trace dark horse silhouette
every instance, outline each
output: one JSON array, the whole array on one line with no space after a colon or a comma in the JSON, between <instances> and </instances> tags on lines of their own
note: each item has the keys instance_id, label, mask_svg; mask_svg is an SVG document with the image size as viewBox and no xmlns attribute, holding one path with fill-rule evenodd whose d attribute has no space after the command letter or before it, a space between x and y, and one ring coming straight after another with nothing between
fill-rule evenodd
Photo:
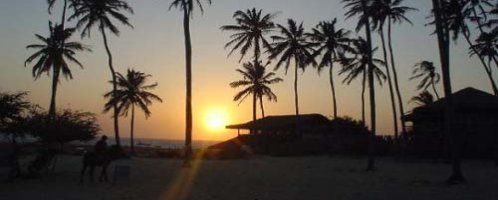
<instances>
[{"instance_id":1,"label":"dark horse silhouette","mask_svg":"<svg viewBox=\"0 0 498 200\"><path fill-rule=\"evenodd\" d=\"M84 154L83 159L83 166L80 175L80 183L84 183L84 175L87 168L89 168L89 177L92 182L94 181L94 170L97 166L102 168L101 172L99 176L99 182L108 182L107 168L111 163L115 159L119 158L120 152L120 148L116 145L114 145L107 149L99 155L94 152L88 152Z\"/></svg>"}]
</instances>

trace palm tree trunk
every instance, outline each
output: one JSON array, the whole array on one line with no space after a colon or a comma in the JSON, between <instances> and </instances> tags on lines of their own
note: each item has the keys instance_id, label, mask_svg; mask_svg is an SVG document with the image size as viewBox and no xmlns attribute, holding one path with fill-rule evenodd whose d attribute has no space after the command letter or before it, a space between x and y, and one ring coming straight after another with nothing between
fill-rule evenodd
<instances>
[{"instance_id":1,"label":"palm tree trunk","mask_svg":"<svg viewBox=\"0 0 498 200\"><path fill-rule=\"evenodd\" d=\"M66 29L65 28L66 13L67 7L67 0L64 0L63 10L62 15L61 22L62 30Z\"/></svg>"},{"instance_id":2,"label":"palm tree trunk","mask_svg":"<svg viewBox=\"0 0 498 200\"><path fill-rule=\"evenodd\" d=\"M449 47L449 34L448 27L446 23L446 18L441 10L441 4L440 0L432 0L435 19L436 30L438 41L439 50L442 69L443 83L444 90L446 101L444 112L444 130L445 136L450 138L450 142L452 149L451 157L452 169L452 174L447 181L448 183L457 184L455 183L465 182L461 169L460 163L459 146L459 140L458 133L452 133L453 123L453 107L451 82L450 78ZM453 137L449 137L451 133Z\"/></svg>"},{"instance_id":3,"label":"palm tree trunk","mask_svg":"<svg viewBox=\"0 0 498 200\"><path fill-rule=\"evenodd\" d=\"M435 86L435 82L432 82L432 84L431 82L432 88L434 92L434 93L436 96L437 100L441 99L440 98L440 97L437 91Z\"/></svg>"},{"instance_id":4,"label":"palm tree trunk","mask_svg":"<svg viewBox=\"0 0 498 200\"><path fill-rule=\"evenodd\" d=\"M113 88L113 96L116 96L117 85L116 80L115 69L114 71L113 63L112 54L109 47L106 35L105 30L104 28L100 28L103 39L104 44L108 57L108 62L109 68L111 72ZM117 106L118 105L113 105L113 115L114 125L115 139L116 145L121 146L119 132L119 121L118 117L119 112Z\"/></svg>"},{"instance_id":5,"label":"palm tree trunk","mask_svg":"<svg viewBox=\"0 0 498 200\"><path fill-rule=\"evenodd\" d=\"M361 99L362 105L362 123L365 124L366 124L366 114L365 107L366 109L365 103L365 99L366 83L366 78L367 74L366 70L363 74L362 87Z\"/></svg>"},{"instance_id":6,"label":"palm tree trunk","mask_svg":"<svg viewBox=\"0 0 498 200\"><path fill-rule=\"evenodd\" d=\"M257 100L256 89L254 89L253 92L253 103L252 107L253 115L253 121L256 121L257 117L256 114L257 116L257 108L256 110L257 106Z\"/></svg>"},{"instance_id":7,"label":"palm tree trunk","mask_svg":"<svg viewBox=\"0 0 498 200\"><path fill-rule=\"evenodd\" d=\"M264 106L263 103L262 97L261 95L259 99L260 101L260 106L262 114L262 118L266 117L265 116Z\"/></svg>"},{"instance_id":8,"label":"palm tree trunk","mask_svg":"<svg viewBox=\"0 0 498 200\"><path fill-rule=\"evenodd\" d=\"M135 155L134 142L134 111L135 111L134 107L135 107L133 103L132 105L131 115L130 134L130 155L133 156Z\"/></svg>"},{"instance_id":9,"label":"palm tree trunk","mask_svg":"<svg viewBox=\"0 0 498 200\"><path fill-rule=\"evenodd\" d=\"M298 73L299 63L297 58L295 58L295 71L294 76L295 74L294 81L294 91L295 97L295 111L297 117L299 114L299 107L298 90Z\"/></svg>"},{"instance_id":10,"label":"palm tree trunk","mask_svg":"<svg viewBox=\"0 0 498 200\"><path fill-rule=\"evenodd\" d=\"M371 134L369 143L367 171L375 170L375 163L374 156L375 152L376 118L376 107L375 96L374 73L373 57L372 46L372 40L371 36L370 23L368 18L365 26L366 28L367 45L368 49L368 72L369 94L370 101L371 129ZM366 1L362 0L362 7L366 10ZM366 13L363 14L367 15Z\"/></svg>"},{"instance_id":11,"label":"palm tree trunk","mask_svg":"<svg viewBox=\"0 0 498 200\"><path fill-rule=\"evenodd\" d=\"M192 101L192 48L190 32L190 11L186 8L184 8L184 16L183 23L184 27L185 45L186 67L186 130L185 151L184 166L189 168L192 155Z\"/></svg>"},{"instance_id":12,"label":"palm tree trunk","mask_svg":"<svg viewBox=\"0 0 498 200\"><path fill-rule=\"evenodd\" d=\"M477 54L478 57L490 81L494 94L494 95L498 95L498 89L495 82L491 71L489 67L484 60L484 59L481 55ZM474 44L471 42L469 33L464 31L463 34L468 44L473 51L476 52Z\"/></svg>"},{"instance_id":13,"label":"palm tree trunk","mask_svg":"<svg viewBox=\"0 0 498 200\"><path fill-rule=\"evenodd\" d=\"M386 69L386 73L388 81L389 91L390 92L391 104L393 115L394 135L394 139L398 139L398 132L399 134L398 127L398 119L396 105L394 94L393 86L391 78L391 75L388 62L388 59L386 47L386 43L385 39L383 25L380 29L379 33L381 40L383 51L384 60Z\"/></svg>"},{"instance_id":14,"label":"palm tree trunk","mask_svg":"<svg viewBox=\"0 0 498 200\"><path fill-rule=\"evenodd\" d=\"M52 87L52 91L50 103L49 108L49 114L48 116L49 120L55 120L56 116L56 97L58 84L60 72L60 64L56 63L55 63L53 67ZM56 65L58 66L55 66Z\"/></svg>"},{"instance_id":15,"label":"palm tree trunk","mask_svg":"<svg viewBox=\"0 0 498 200\"><path fill-rule=\"evenodd\" d=\"M396 67L395 62L393 49L392 44L392 30L391 26L392 22L390 18L388 18L388 43L390 55L392 71L393 73L394 84L398 102L400 116L404 115L405 114L404 109L404 105L402 97L400 90ZM402 135L404 143L405 145L407 141L406 131L406 127L405 123L401 122L402 131Z\"/></svg>"},{"instance_id":16,"label":"palm tree trunk","mask_svg":"<svg viewBox=\"0 0 498 200\"><path fill-rule=\"evenodd\" d=\"M330 63L329 74L329 79L331 87L332 96L333 100L333 113L334 119L338 117L337 106L337 102L335 90L334 78L333 71L333 62Z\"/></svg>"}]
</instances>

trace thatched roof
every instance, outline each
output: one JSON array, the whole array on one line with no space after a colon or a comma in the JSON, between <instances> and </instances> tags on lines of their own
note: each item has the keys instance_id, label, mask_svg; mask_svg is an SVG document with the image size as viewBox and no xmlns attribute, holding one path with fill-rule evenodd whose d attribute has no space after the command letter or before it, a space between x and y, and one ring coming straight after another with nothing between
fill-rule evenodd
<instances>
[{"instance_id":1,"label":"thatched roof","mask_svg":"<svg viewBox=\"0 0 498 200\"><path fill-rule=\"evenodd\" d=\"M452 94L453 106L455 111L464 113L469 112L494 113L498 113L498 97L480 90L473 88L469 87L458 91ZM445 105L447 101L446 98L442 98L437 101L431 104L417 108L410 114L403 116L403 120L410 121L414 119L417 115L433 113L441 113L444 111Z\"/></svg>"},{"instance_id":2,"label":"thatched roof","mask_svg":"<svg viewBox=\"0 0 498 200\"><path fill-rule=\"evenodd\" d=\"M259 130L292 130L296 128L296 123L298 123L300 128L313 127L321 126L326 125L331 121L324 116L319 114L307 114L305 115L298 115L300 116L292 115L270 116L254 121L252 121L245 123L226 126L227 129L243 129L252 130L250 129Z\"/></svg>"}]
</instances>

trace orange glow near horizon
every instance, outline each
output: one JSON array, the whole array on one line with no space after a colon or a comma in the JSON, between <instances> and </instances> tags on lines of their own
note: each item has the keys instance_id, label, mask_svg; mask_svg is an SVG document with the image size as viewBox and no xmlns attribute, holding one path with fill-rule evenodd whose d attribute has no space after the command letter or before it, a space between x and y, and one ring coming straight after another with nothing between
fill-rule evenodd
<instances>
[{"instance_id":1,"label":"orange glow near horizon","mask_svg":"<svg viewBox=\"0 0 498 200\"><path fill-rule=\"evenodd\" d=\"M207 110L204 116L204 123L207 130L211 132L218 132L223 131L225 127L227 124L229 116L225 110L221 108L212 108L208 110Z\"/></svg>"}]
</instances>

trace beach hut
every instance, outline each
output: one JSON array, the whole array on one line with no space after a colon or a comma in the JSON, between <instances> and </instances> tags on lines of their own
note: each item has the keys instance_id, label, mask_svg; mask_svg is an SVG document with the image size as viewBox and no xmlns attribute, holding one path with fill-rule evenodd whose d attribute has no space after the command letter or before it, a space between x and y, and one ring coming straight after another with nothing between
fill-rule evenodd
<instances>
[{"instance_id":1,"label":"beach hut","mask_svg":"<svg viewBox=\"0 0 498 200\"><path fill-rule=\"evenodd\" d=\"M452 94L453 102L453 134L459 134L462 138L462 143L463 153L472 156L483 156L495 154L498 150L497 146L498 142L498 106L498 97L477 89L468 87ZM431 104L416 108L409 114L402 116L402 120L412 124L412 137L420 136L422 135L441 140L441 144L447 144L447 137L443 135L444 109L445 109L446 99L442 98Z\"/></svg>"},{"instance_id":2,"label":"beach hut","mask_svg":"<svg viewBox=\"0 0 498 200\"><path fill-rule=\"evenodd\" d=\"M305 114L301 115L290 115L268 116L254 121L246 122L248 123L229 125L225 127L228 129L232 129L236 130L240 136L240 130L253 130L254 135L255 134L286 135L298 133L298 130L300 134L307 135L314 135L322 133L325 133L327 129L330 122L331 121L324 116L319 114Z\"/></svg>"}]
</instances>

